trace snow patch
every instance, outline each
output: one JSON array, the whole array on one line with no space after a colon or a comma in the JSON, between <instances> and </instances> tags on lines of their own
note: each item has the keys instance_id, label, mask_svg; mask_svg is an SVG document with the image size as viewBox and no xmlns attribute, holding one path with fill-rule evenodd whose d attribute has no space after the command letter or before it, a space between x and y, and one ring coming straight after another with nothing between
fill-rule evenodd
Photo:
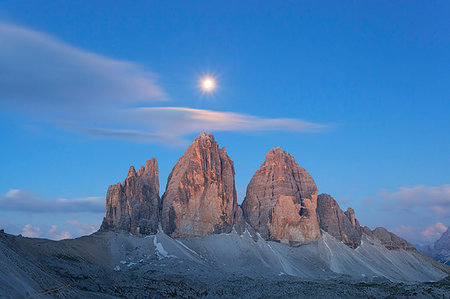
<instances>
[{"instance_id":1,"label":"snow patch","mask_svg":"<svg viewBox=\"0 0 450 299\"><path fill-rule=\"evenodd\" d=\"M200 256L197 252L190 248L186 245L180 241L176 239L174 240L187 250L192 253L196 255L196 256Z\"/></svg>"},{"instance_id":2,"label":"snow patch","mask_svg":"<svg viewBox=\"0 0 450 299\"><path fill-rule=\"evenodd\" d=\"M114 271L120 271L121 269L119 265L117 265L114 269Z\"/></svg>"},{"instance_id":3,"label":"snow patch","mask_svg":"<svg viewBox=\"0 0 450 299\"><path fill-rule=\"evenodd\" d=\"M166 258L170 258L170 257L174 258L178 258L177 257L173 255L169 255L167 251L164 248L162 244L157 241L157 237L155 236L153 240L153 245L154 243L156 253L158 257L158 259Z\"/></svg>"},{"instance_id":4,"label":"snow patch","mask_svg":"<svg viewBox=\"0 0 450 299\"><path fill-rule=\"evenodd\" d=\"M324 243L328 249L331 255L332 257L333 255L333 254L330 248L327 243L327 238L325 237L324 236L323 241Z\"/></svg>"}]
</instances>

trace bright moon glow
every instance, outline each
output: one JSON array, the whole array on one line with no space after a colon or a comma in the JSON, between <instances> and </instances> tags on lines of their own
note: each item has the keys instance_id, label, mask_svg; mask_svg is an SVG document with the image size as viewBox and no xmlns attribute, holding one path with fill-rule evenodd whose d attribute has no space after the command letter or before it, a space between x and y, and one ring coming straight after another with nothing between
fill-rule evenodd
<instances>
[{"instance_id":1,"label":"bright moon glow","mask_svg":"<svg viewBox=\"0 0 450 299\"><path fill-rule=\"evenodd\" d=\"M203 90L207 92L212 91L215 87L215 83L214 79L208 77L203 79L202 78L201 85Z\"/></svg>"}]
</instances>

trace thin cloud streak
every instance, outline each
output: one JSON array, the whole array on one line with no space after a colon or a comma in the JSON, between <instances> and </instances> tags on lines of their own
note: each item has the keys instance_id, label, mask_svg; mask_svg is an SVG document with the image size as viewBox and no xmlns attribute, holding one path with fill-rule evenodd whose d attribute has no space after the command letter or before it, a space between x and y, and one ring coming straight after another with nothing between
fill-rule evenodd
<instances>
[{"instance_id":1,"label":"thin cloud streak","mask_svg":"<svg viewBox=\"0 0 450 299\"><path fill-rule=\"evenodd\" d=\"M262 118L246 114L242 114L233 112L225 112L190 108L186 107L149 107L145 108L137 108L130 111L131 115L138 119L143 123L155 125L164 121L162 129L169 127L168 131L178 130L179 134L188 134L204 130L219 131L274 131L281 130L303 132L321 132L328 129L327 125L313 123L297 119L281 118ZM182 128L178 125L182 123Z\"/></svg>"},{"instance_id":2,"label":"thin cloud streak","mask_svg":"<svg viewBox=\"0 0 450 299\"><path fill-rule=\"evenodd\" d=\"M123 123L151 131L111 129L99 128L93 128L81 129L83 132L96 137L130 139L128 140L138 141L172 143L180 144L184 143L182 137L186 135L207 131L213 132L222 131L249 132L254 131L284 131L317 133L326 131L330 129L328 125L309 122L297 119L279 118L263 118L251 115L232 112L227 112L181 107L148 107L142 108L129 109L120 114L118 118Z\"/></svg>"},{"instance_id":3,"label":"thin cloud streak","mask_svg":"<svg viewBox=\"0 0 450 299\"><path fill-rule=\"evenodd\" d=\"M30 193L15 189L11 189L4 195L0 197L0 205L3 211L7 210L11 211L41 213L76 213L80 212L91 213L104 213L105 207L105 199L102 197L92 197L72 199L63 199L65 198L50 200L46 200L35 197Z\"/></svg>"},{"instance_id":4,"label":"thin cloud streak","mask_svg":"<svg viewBox=\"0 0 450 299\"><path fill-rule=\"evenodd\" d=\"M76 130L82 133L95 138L118 139L135 142L145 142L162 143L174 145L183 145L184 141L178 138L162 134L143 132L145 131L133 130L112 129L98 128L80 127Z\"/></svg>"}]
</instances>

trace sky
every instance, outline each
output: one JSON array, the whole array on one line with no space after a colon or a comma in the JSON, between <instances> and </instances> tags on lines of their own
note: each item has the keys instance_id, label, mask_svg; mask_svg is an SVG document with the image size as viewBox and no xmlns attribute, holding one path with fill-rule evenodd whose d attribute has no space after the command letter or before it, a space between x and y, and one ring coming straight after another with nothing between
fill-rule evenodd
<instances>
[{"instance_id":1,"label":"sky","mask_svg":"<svg viewBox=\"0 0 450 299\"><path fill-rule=\"evenodd\" d=\"M445 1L254 1L13 1L0 1L0 159L2 178L0 182L0 226L10 233L55 239L76 237L97 231L104 215L107 186L125 180L129 165L139 167L152 157L159 159L161 196L170 171L192 140L202 131L211 132L235 163L238 203L244 199L247 184L271 148L279 146L293 155L298 163L312 175L320 192L332 195L343 209L353 207L361 224L374 228L382 225L420 247L435 241L450 224L450 21L450 3ZM198 87L203 76L212 76L218 85L212 93L205 93Z\"/></svg>"}]
</instances>

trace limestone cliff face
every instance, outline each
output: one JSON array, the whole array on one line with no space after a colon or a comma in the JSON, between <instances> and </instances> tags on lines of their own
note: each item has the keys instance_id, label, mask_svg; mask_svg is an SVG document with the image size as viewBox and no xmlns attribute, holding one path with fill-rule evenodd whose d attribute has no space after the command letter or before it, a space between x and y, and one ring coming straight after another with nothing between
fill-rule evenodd
<instances>
[{"instance_id":1,"label":"limestone cliff face","mask_svg":"<svg viewBox=\"0 0 450 299\"><path fill-rule=\"evenodd\" d=\"M237 204L237 199L234 176L235 174L233 162L227 154L225 148L219 149L218 145L211 134L201 133L178 161L174 167L168 178L167 187L162 199L162 208L161 221L164 231L173 237L188 237L203 236L217 233L230 232L239 216L239 208Z\"/></svg>"},{"instance_id":2,"label":"limestone cliff face","mask_svg":"<svg viewBox=\"0 0 450 299\"><path fill-rule=\"evenodd\" d=\"M337 202L328 194L319 194L317 202L317 212L319 219L320 228L328 233L351 248L355 248L359 246L361 242L361 235L362 235L360 226L355 216L354 210L350 208L344 213L340 208Z\"/></svg>"},{"instance_id":3,"label":"limestone cliff face","mask_svg":"<svg viewBox=\"0 0 450 299\"><path fill-rule=\"evenodd\" d=\"M266 155L266 160L256 172L252 178L247 188L247 192L242 207L245 219L264 238L268 240L276 240L285 243L302 243L315 240L321 236L316 212L318 191L314 181L304 168L300 167L293 157L287 152L278 147L269 151Z\"/></svg>"},{"instance_id":4,"label":"limestone cliff face","mask_svg":"<svg viewBox=\"0 0 450 299\"><path fill-rule=\"evenodd\" d=\"M127 177L124 182L109 186L106 199L106 215L104 219L100 230L105 231L111 230L116 231L127 231L136 234L151 234L156 233L159 221L159 208L160 204L159 189L158 164L156 159L152 158L146 162L146 165L142 167L136 172L133 166L130 167Z\"/></svg>"}]
</instances>

